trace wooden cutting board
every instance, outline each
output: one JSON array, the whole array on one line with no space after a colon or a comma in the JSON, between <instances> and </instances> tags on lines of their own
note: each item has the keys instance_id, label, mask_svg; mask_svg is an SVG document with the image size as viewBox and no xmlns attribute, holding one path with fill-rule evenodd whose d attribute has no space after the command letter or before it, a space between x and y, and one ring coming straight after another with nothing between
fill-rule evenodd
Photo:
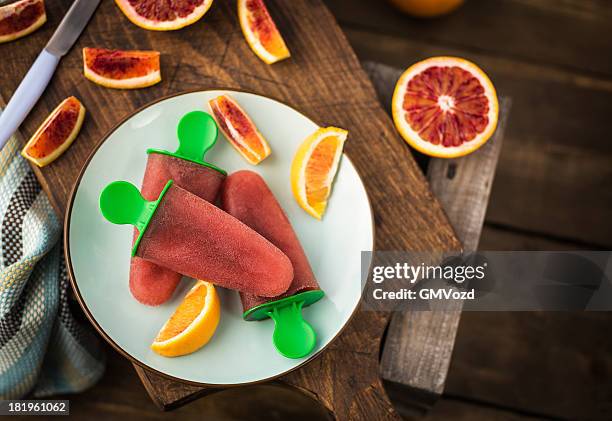
<instances>
[{"instance_id":1,"label":"wooden cutting board","mask_svg":"<svg viewBox=\"0 0 612 421\"><path fill-rule=\"evenodd\" d=\"M190 89L239 88L278 99L305 113L321 125L334 125L348 129L350 133L345 150L361 174L373 206L376 226L376 249L381 250L457 250L460 246L442 210L430 191L407 146L397 134L390 119L379 104L372 86L335 20L321 0L266 1L292 53L289 60L269 66L260 61L249 49L240 30L234 1L217 0L202 21L180 31L153 32L140 29L129 22L111 0L105 0L75 46L62 61L48 89L21 128L27 138L49 112L65 97L75 94L89 110L81 134L67 152L56 162L42 169L35 168L36 174L59 213L63 215L71 189L84 162L103 135L128 114L150 102L163 96ZM379 419L395 416L378 376L378 360L380 340L388 321L388 314L358 311L347 328L323 354L308 365L284 377L283 381L310 392L340 419ZM127 49L155 49L162 53L162 83L147 89L128 91L112 90L95 85L83 77L81 49L86 46ZM8 99L69 6L70 0L47 1L49 22L29 38L0 46L1 96ZM166 380L139 370L147 388L160 405L166 405L194 395L194 388ZM125 148L131 147L127 138Z\"/></svg>"}]
</instances>

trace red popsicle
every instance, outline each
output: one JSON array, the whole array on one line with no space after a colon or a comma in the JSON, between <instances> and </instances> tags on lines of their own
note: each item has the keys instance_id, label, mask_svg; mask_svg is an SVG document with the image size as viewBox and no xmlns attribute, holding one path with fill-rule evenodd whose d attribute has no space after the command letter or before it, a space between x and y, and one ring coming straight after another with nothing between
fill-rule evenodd
<instances>
[{"instance_id":1,"label":"red popsicle","mask_svg":"<svg viewBox=\"0 0 612 421\"><path fill-rule=\"evenodd\" d=\"M142 186L141 194L147 200L153 200L157 199L168 180L174 180L175 184L210 202L214 203L216 199L225 175L221 172L203 165L173 156L157 153L149 153L148 160ZM166 302L172 295L182 277L179 273L134 256L131 261L129 286L132 294L140 303L155 306ZM139 234L135 228L134 242Z\"/></svg>"},{"instance_id":2,"label":"red popsicle","mask_svg":"<svg viewBox=\"0 0 612 421\"><path fill-rule=\"evenodd\" d=\"M132 254L192 278L207 280L219 286L257 295L271 297L280 295L287 290L293 278L293 268L290 260L284 253L259 234L230 215L201 198L169 182L156 201L145 201L135 186L127 182L121 181L109 184L102 192L100 198L100 209L105 218L114 224L131 224L139 229L140 234L133 248Z\"/></svg>"},{"instance_id":3,"label":"red popsicle","mask_svg":"<svg viewBox=\"0 0 612 421\"><path fill-rule=\"evenodd\" d=\"M221 198L223 209L259 233L286 254L290 259L294 269L294 276L292 282L287 291L280 295L270 298L244 293L240 294L244 312L268 302L277 300L307 291L321 290L303 249L285 213L261 176L252 171L242 170L234 173L227 177L222 188Z\"/></svg>"},{"instance_id":4,"label":"red popsicle","mask_svg":"<svg viewBox=\"0 0 612 421\"><path fill-rule=\"evenodd\" d=\"M203 160L206 153L216 142L218 131L214 119L208 114L201 111L196 111L185 114L181 119L177 128L177 134L179 146L175 153L164 150L149 149L147 165L144 176L141 193L146 200L156 200L162 191L168 180L174 180L175 184L210 202L215 201L226 173L222 170ZM134 256L130 266L130 277L129 284L131 293L139 302L149 305L160 305L171 297L182 277L179 273L159 266ZM139 234L135 229L133 242L135 242Z\"/></svg>"}]
</instances>

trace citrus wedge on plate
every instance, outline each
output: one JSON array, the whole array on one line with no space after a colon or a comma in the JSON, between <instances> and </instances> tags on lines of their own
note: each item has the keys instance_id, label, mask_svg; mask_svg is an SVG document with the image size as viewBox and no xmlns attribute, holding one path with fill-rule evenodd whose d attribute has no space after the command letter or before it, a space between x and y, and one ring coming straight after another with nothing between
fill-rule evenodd
<instances>
[{"instance_id":1,"label":"citrus wedge on plate","mask_svg":"<svg viewBox=\"0 0 612 421\"><path fill-rule=\"evenodd\" d=\"M189 354L194 352L206 344L212 337L218 325L220 318L220 302L214 287L211 283L199 280L192 288L185 297L174 313L161 329L151 347L154 352L167 357L174 357Z\"/></svg>"},{"instance_id":2,"label":"citrus wedge on plate","mask_svg":"<svg viewBox=\"0 0 612 421\"><path fill-rule=\"evenodd\" d=\"M120 9L131 22L144 29L160 31L176 30L192 24L202 18L209 9L214 0L173 0L169 1L151 0L114 0Z\"/></svg>"},{"instance_id":3,"label":"citrus wedge on plate","mask_svg":"<svg viewBox=\"0 0 612 421\"><path fill-rule=\"evenodd\" d=\"M397 83L392 102L392 110L395 126L407 143L417 150L431 156L445 158L459 157L470 153L482 146L492 135L496 129L498 118L498 101L496 91L492 83L485 73L476 65L464 59L452 57L434 57L415 64L404 72Z\"/></svg>"},{"instance_id":4,"label":"citrus wedge on plate","mask_svg":"<svg viewBox=\"0 0 612 421\"><path fill-rule=\"evenodd\" d=\"M312 216L320 220L324 214L332 187L333 181L337 171L342 154L343 146L348 134L346 130L333 127L319 129L305 140L298 149L292 163L291 170L291 184L293 193L299 205Z\"/></svg>"},{"instance_id":5,"label":"citrus wedge on plate","mask_svg":"<svg viewBox=\"0 0 612 421\"><path fill-rule=\"evenodd\" d=\"M271 154L271 150L267 141L261 134L251 119L241 107L233 99L226 95L221 95L209 101L209 105L212 115L221 131L232 146L251 164L256 165Z\"/></svg>"},{"instance_id":6,"label":"citrus wedge on plate","mask_svg":"<svg viewBox=\"0 0 612 421\"><path fill-rule=\"evenodd\" d=\"M161 81L160 60L160 53L156 51L122 50L114 50L95 48L83 48L84 73L85 77L93 82L106 87L118 89L131 89L147 87L155 84Z\"/></svg>"},{"instance_id":7,"label":"citrus wedge on plate","mask_svg":"<svg viewBox=\"0 0 612 421\"><path fill-rule=\"evenodd\" d=\"M67 98L59 104L45 120L26 144L21 153L26 158L40 167L42 167L52 162L60 156L72 143L80 131L84 118L86 109L76 97L71 96Z\"/></svg>"},{"instance_id":8,"label":"citrus wedge on plate","mask_svg":"<svg viewBox=\"0 0 612 421\"><path fill-rule=\"evenodd\" d=\"M36 30L46 22L46 16L44 0L21 0L0 7L0 43L11 41L25 36Z\"/></svg>"},{"instance_id":9,"label":"citrus wedge on plate","mask_svg":"<svg viewBox=\"0 0 612 421\"><path fill-rule=\"evenodd\" d=\"M267 64L272 64L276 62L290 57L290 53L280 33L266 7L263 0L238 0L238 14L241 28L248 44L254 53Z\"/></svg>"}]
</instances>

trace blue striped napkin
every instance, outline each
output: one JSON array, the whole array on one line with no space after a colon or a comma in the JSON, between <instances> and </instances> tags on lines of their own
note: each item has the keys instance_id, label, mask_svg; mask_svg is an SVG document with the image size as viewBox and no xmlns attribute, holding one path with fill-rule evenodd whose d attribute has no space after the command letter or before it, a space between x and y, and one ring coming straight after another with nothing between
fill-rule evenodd
<instances>
[{"instance_id":1,"label":"blue striped napkin","mask_svg":"<svg viewBox=\"0 0 612 421\"><path fill-rule=\"evenodd\" d=\"M73 316L69 282L66 271L62 248L61 234L62 226L27 162L19 153L19 143L13 136L0 154L0 399L20 398L27 395L38 397L82 391L95 383L104 373L105 360L99 339L88 325L82 324Z\"/></svg>"}]
</instances>

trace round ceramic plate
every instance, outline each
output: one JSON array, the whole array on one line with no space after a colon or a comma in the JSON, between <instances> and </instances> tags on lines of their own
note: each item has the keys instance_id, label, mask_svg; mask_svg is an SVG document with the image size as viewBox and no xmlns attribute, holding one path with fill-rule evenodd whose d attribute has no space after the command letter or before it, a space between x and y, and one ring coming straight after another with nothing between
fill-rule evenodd
<instances>
[{"instance_id":1,"label":"round ceramic plate","mask_svg":"<svg viewBox=\"0 0 612 421\"><path fill-rule=\"evenodd\" d=\"M366 191L352 163L343 156L327 211L322 221L315 220L300 208L292 195L289 178L291 161L300 143L318 127L315 123L297 111L275 100L249 93L218 90L187 93L161 100L137 112L124 121L105 138L82 170L69 204L65 227L66 253L70 273L78 298L92 322L113 346L139 364L174 378L207 385L230 385L250 383L275 378L303 364L322 350L337 336L357 307L361 294L360 254L362 250L373 250L373 219ZM222 303L221 321L211 341L195 353L177 358L167 358L157 355L149 347L161 327L173 312L194 281L185 278L169 302L157 307L148 307L137 302L130 294L128 282L132 227L109 224L100 214L98 203L100 192L109 182L125 179L140 187L146 163L146 148L176 150L176 125L185 113L195 110L207 110L207 101L223 93L229 93L249 114L271 146L272 154L258 166L249 165L220 134L216 145L207 156L207 160L230 172L242 169L250 169L262 175L286 212L304 248L325 296L322 300L302 311L317 333L317 344L314 352L306 359L286 359L276 351L272 342L273 322L269 320L258 322L244 322L238 292L218 288Z\"/></svg>"}]
</instances>

